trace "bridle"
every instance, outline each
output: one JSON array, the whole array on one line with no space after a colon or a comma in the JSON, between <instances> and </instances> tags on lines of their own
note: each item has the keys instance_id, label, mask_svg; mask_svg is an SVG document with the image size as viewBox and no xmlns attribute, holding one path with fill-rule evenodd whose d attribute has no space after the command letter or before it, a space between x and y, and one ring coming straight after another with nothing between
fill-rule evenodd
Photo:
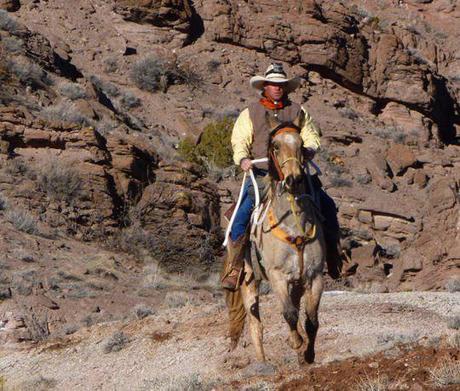
<instances>
[{"instance_id":1,"label":"bridle","mask_svg":"<svg viewBox=\"0 0 460 391\"><path fill-rule=\"evenodd\" d=\"M279 162L273 147L271 147L269 151L269 155L274 165L278 175L280 181L284 181L285 177L283 171L282 173L282 169L286 164L287 162L291 161L295 161L302 168L302 162L296 157L289 157L284 160L280 163ZM287 126L275 131L271 136L271 140L272 139L279 135L286 133L299 133L299 129L295 127L291 127Z\"/></svg>"},{"instance_id":2,"label":"bridle","mask_svg":"<svg viewBox=\"0 0 460 391\"><path fill-rule=\"evenodd\" d=\"M305 232L304 228L301 223L300 218L301 211L296 208L296 199L311 198L308 194L303 194L296 197L290 193L289 195L290 208L297 227L302 234L301 235L293 236L281 228L280 224L271 205L268 208L268 221L270 228L270 232L278 239L288 244L297 252L300 275L302 275L304 267L303 256L304 249L307 244L315 239L317 234L316 222L312 224L308 232ZM297 163L302 170L302 162L296 157L288 157L279 164L277 157L273 148L270 148L269 155L277 172L280 181L283 183L285 178L282 169L288 162L293 161ZM298 128L290 127L284 127L274 132L272 138L284 133L299 133ZM312 201L314 206L314 201Z\"/></svg>"}]
</instances>

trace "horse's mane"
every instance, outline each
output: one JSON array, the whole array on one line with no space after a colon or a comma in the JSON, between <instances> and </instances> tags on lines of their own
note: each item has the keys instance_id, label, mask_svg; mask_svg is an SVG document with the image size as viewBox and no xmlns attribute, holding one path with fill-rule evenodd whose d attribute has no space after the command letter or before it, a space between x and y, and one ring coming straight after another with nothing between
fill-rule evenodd
<instances>
[{"instance_id":1,"label":"horse's mane","mask_svg":"<svg viewBox=\"0 0 460 391\"><path fill-rule=\"evenodd\" d=\"M297 125L289 121L281 123L271 130L269 135L267 148L268 164L268 174L270 178L272 183L277 183L280 179L278 172L276 168L275 163L273 160L273 139L277 132L284 128L288 128L295 129L299 134L301 129Z\"/></svg>"}]
</instances>

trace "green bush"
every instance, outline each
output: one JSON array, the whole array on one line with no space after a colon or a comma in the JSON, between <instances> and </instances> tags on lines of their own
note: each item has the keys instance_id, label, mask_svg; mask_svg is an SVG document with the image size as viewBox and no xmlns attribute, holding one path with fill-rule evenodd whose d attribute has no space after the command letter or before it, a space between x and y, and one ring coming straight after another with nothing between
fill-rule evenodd
<instances>
[{"instance_id":1,"label":"green bush","mask_svg":"<svg viewBox=\"0 0 460 391\"><path fill-rule=\"evenodd\" d=\"M198 144L195 145L190 139L184 139L179 144L178 150L180 155L186 160L204 165L205 167L210 164L222 168L232 165L231 132L233 125L233 121L226 117L221 120L209 124L205 127Z\"/></svg>"},{"instance_id":2,"label":"green bush","mask_svg":"<svg viewBox=\"0 0 460 391\"><path fill-rule=\"evenodd\" d=\"M195 163L199 163L196 153L196 144L189 138L187 138L180 141L178 147L178 151L180 156L184 159L191 162Z\"/></svg>"}]
</instances>

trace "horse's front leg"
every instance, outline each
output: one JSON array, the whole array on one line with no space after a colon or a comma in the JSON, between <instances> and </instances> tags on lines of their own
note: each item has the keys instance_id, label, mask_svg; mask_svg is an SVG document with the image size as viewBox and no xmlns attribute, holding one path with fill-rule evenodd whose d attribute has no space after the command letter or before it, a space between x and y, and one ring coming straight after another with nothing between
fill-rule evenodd
<instances>
[{"instance_id":1,"label":"horse's front leg","mask_svg":"<svg viewBox=\"0 0 460 391\"><path fill-rule=\"evenodd\" d=\"M318 274L312 281L311 286L308 287L305 292L305 311L306 313L305 328L308 338L308 342L307 347L304 353L304 358L307 363L313 363L315 358L315 340L319 326L318 317L318 311L323 288L323 278L321 274Z\"/></svg>"},{"instance_id":2,"label":"horse's front leg","mask_svg":"<svg viewBox=\"0 0 460 391\"><path fill-rule=\"evenodd\" d=\"M289 326L290 332L288 342L289 346L293 349L299 349L303 343L303 340L297 329L298 324L300 300L303 293L303 286L296 284L291 286L289 291L289 285L286 280L286 277L278 273L272 272L270 278L272 288L281 301L283 316Z\"/></svg>"},{"instance_id":3,"label":"horse's front leg","mask_svg":"<svg viewBox=\"0 0 460 391\"><path fill-rule=\"evenodd\" d=\"M259 307L258 284L254 278L248 283L244 281L240 288L246 312L249 317L249 327L251 338L255 347L257 360L263 362L265 361L265 356L263 346L263 328L259 312Z\"/></svg>"}]
</instances>

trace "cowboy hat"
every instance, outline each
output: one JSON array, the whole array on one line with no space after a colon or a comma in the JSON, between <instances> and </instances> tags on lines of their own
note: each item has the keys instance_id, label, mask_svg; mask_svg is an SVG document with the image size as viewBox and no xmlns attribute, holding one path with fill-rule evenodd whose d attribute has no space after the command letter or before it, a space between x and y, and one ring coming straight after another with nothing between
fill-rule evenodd
<instances>
[{"instance_id":1,"label":"cowboy hat","mask_svg":"<svg viewBox=\"0 0 460 391\"><path fill-rule=\"evenodd\" d=\"M265 72L264 76L255 76L250 79L250 84L253 88L258 90L263 91L264 84L267 82L274 83L286 83L285 92L287 94L292 92L300 86L301 80L298 76L287 80L287 75L283 68L283 65L280 63L274 63L269 66Z\"/></svg>"}]
</instances>

